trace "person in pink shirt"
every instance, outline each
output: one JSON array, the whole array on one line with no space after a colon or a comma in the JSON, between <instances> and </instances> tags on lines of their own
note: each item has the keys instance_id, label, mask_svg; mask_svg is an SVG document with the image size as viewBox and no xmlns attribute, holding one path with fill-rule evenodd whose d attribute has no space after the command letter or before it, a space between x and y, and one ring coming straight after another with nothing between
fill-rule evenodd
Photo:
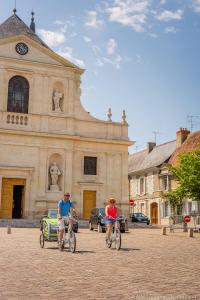
<instances>
[{"instance_id":1,"label":"person in pink shirt","mask_svg":"<svg viewBox=\"0 0 200 300\"><path fill-rule=\"evenodd\" d=\"M112 233L113 225L115 224L117 217L117 212L118 210L116 206L116 200L113 198L109 198L108 201L108 205L106 205L105 210L106 219L105 222L107 227L107 231L106 240L110 241L111 233Z\"/></svg>"}]
</instances>

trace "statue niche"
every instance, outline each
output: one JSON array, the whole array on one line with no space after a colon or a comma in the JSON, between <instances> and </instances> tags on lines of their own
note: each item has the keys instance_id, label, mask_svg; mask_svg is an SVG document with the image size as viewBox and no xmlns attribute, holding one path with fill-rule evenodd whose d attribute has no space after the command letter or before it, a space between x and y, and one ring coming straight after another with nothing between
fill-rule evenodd
<instances>
[{"instance_id":1,"label":"statue niche","mask_svg":"<svg viewBox=\"0 0 200 300\"><path fill-rule=\"evenodd\" d=\"M58 112L62 112L62 103L61 103L63 99L63 93L61 92L57 89L53 92L52 102L54 103L52 103L53 111Z\"/></svg>"},{"instance_id":2,"label":"statue niche","mask_svg":"<svg viewBox=\"0 0 200 300\"><path fill-rule=\"evenodd\" d=\"M59 177L62 173L58 167L56 162L52 162L54 163L50 166L49 170L51 181L50 187L50 191L51 191L55 192L60 190L58 183L58 181Z\"/></svg>"}]
</instances>

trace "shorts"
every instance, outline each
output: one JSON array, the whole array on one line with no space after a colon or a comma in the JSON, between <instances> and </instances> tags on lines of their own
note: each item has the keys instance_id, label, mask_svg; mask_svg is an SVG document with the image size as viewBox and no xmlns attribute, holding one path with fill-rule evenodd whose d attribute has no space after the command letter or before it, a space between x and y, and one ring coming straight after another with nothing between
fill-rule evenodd
<instances>
[{"instance_id":1,"label":"shorts","mask_svg":"<svg viewBox=\"0 0 200 300\"><path fill-rule=\"evenodd\" d=\"M105 220L105 223L106 225L110 224L114 225L114 224L116 220L110 219L111 220L107 219L109 220Z\"/></svg>"},{"instance_id":2,"label":"shorts","mask_svg":"<svg viewBox=\"0 0 200 300\"><path fill-rule=\"evenodd\" d=\"M66 220L65 220L62 218L59 220L58 221L59 230L61 230L65 228L65 224ZM69 222L69 217L67 217L67 222ZM65 221L65 222L64 223L64 221Z\"/></svg>"}]
</instances>

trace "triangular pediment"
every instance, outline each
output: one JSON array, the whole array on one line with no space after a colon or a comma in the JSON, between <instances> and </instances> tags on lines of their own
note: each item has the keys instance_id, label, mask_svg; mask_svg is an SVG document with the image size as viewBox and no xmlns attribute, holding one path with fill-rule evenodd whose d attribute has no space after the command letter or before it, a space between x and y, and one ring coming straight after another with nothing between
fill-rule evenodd
<instances>
[{"instance_id":1,"label":"triangular pediment","mask_svg":"<svg viewBox=\"0 0 200 300\"><path fill-rule=\"evenodd\" d=\"M84 70L80 68L71 62L57 54L52 50L39 38L37 34L33 31L15 14L14 14L3 23L0 26L0 57L11 58L26 61L32 61L40 63L57 65L62 66L76 70L80 75ZM16 43L25 43L28 47L29 51L24 55L19 55L16 51Z\"/></svg>"},{"instance_id":2,"label":"triangular pediment","mask_svg":"<svg viewBox=\"0 0 200 300\"><path fill-rule=\"evenodd\" d=\"M53 51L40 45L36 42L24 35L25 36L21 35L20 36L16 36L8 38L0 39L0 58L14 59L26 61L31 61L40 63L56 65L74 69L75 70L80 74L84 72L84 70L80 68L66 59L57 54ZM28 51L26 55L19 55L16 50L16 45L19 43L23 43L27 45L28 47Z\"/></svg>"}]
</instances>

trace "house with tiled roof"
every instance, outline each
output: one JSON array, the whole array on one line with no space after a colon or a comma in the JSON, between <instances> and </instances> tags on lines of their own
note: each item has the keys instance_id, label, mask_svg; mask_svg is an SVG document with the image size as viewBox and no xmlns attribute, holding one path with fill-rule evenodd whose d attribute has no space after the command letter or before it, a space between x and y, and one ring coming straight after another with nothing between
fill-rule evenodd
<instances>
[{"instance_id":1,"label":"house with tiled roof","mask_svg":"<svg viewBox=\"0 0 200 300\"><path fill-rule=\"evenodd\" d=\"M172 155L168 163L173 166L177 166L179 163L179 158L180 154L190 152L196 150L200 150L200 131L196 131L196 132L189 133L188 131L187 136L187 137L182 144L177 147L175 151ZM191 199L184 199L182 207L180 212L184 215L200 215L200 202L196 201L194 201ZM172 188L175 189L177 185L176 181L174 179L172 183ZM180 129L184 132L185 130L184 128Z\"/></svg>"},{"instance_id":2,"label":"house with tiled roof","mask_svg":"<svg viewBox=\"0 0 200 300\"><path fill-rule=\"evenodd\" d=\"M168 169L168 165L177 163L179 154L183 152L199 149L200 141L200 131L191 133L185 128L180 128L176 134L176 140L171 141L157 146L155 143L148 143L145 150L129 155L129 195L130 199L134 200L134 205L131 210L131 212L142 212L150 218L152 224L168 224L170 215L170 206L167 200L162 199L161 192L165 192L176 188L176 181L170 173ZM195 209L198 210L197 204L189 200L188 200L180 207L178 207L177 214L187 214L191 212L192 208L195 204Z\"/></svg>"},{"instance_id":3,"label":"house with tiled roof","mask_svg":"<svg viewBox=\"0 0 200 300\"><path fill-rule=\"evenodd\" d=\"M193 132L187 135L187 139L178 147L177 146L176 150L171 157L169 161L169 164L174 165L178 164L179 156L182 153L189 152L195 150L200 150L200 131L195 131L197 132ZM182 130L184 130L183 128Z\"/></svg>"}]
</instances>

